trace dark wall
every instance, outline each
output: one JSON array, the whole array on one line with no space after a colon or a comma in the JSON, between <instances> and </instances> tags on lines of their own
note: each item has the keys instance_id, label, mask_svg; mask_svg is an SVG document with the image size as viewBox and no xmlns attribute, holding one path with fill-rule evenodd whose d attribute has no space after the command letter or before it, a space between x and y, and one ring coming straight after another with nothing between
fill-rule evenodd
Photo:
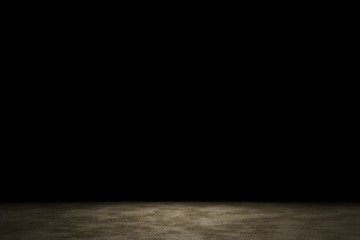
<instances>
[{"instance_id":1,"label":"dark wall","mask_svg":"<svg viewBox=\"0 0 360 240\"><path fill-rule=\"evenodd\" d=\"M33 21L17 19L16 23L22 30L17 34L10 34L12 46L7 62L12 79L23 79L27 81L8 81L12 86L4 88L3 148L10 154L3 154L6 160L1 168L1 199L26 200L254 200L346 200L355 198L356 177L352 154L357 144L351 139L356 138L354 98L348 91L352 87L342 88L338 82L330 79L346 79L348 65L344 59L352 59L339 54L328 41L332 36L326 37L324 24L299 23L286 17L274 19L272 11L269 15L259 18L252 14L244 14L239 20L236 15L213 16L211 22L196 13L189 14L189 21L169 21L169 16L152 21L153 15L136 18L132 15L117 19L118 13L103 19L95 17L89 22L76 13L74 21L48 21L47 17Z\"/></svg>"}]
</instances>

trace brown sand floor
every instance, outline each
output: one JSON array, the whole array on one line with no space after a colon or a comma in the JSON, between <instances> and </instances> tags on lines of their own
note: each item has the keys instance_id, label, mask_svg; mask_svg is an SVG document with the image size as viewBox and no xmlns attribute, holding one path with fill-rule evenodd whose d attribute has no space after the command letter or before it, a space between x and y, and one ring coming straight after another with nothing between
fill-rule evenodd
<instances>
[{"instance_id":1,"label":"brown sand floor","mask_svg":"<svg viewBox=\"0 0 360 240\"><path fill-rule=\"evenodd\" d=\"M0 204L0 240L48 240L77 239L100 240L126 240L130 239L139 240L159 240L163 239L176 240L201 240L244 239L248 240L297 239L316 240L329 239L333 240L348 239L360 240L360 204L298 203L235 203L219 202L207 203L203 202L159 203L103 203L17 204Z\"/></svg>"}]
</instances>

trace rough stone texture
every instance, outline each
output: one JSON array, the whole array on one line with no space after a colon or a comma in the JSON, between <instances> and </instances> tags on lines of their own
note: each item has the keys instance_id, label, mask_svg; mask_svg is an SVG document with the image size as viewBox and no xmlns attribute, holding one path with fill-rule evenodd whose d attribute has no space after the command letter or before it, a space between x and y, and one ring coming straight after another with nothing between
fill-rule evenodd
<instances>
[{"instance_id":1,"label":"rough stone texture","mask_svg":"<svg viewBox=\"0 0 360 240\"><path fill-rule=\"evenodd\" d=\"M329 239L333 240L360 239L360 204L336 204L288 203L240 203L214 202L210 203L202 202L156 203L97 203L21 204L0 204L0 240L41 240L64 239L73 240L77 239L98 240L131 240L159 240L164 239L175 240L186 239L201 240L244 239L248 240L257 239L299 239L316 240Z\"/></svg>"}]
</instances>

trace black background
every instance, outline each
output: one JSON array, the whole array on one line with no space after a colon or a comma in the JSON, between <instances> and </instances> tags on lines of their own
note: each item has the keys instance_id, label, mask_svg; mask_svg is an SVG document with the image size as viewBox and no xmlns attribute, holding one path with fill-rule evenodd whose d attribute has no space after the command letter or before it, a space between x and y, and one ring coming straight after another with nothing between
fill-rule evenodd
<instances>
[{"instance_id":1,"label":"black background","mask_svg":"<svg viewBox=\"0 0 360 240\"><path fill-rule=\"evenodd\" d=\"M310 24L295 18L289 22L290 13L278 17L270 13L259 18L249 15L214 14L210 11L193 12L170 21L171 12L161 15L149 13L138 18L133 15L90 14L92 17L84 17L89 11L73 12L59 18L49 19L54 9L43 15L33 16L16 22L17 30L8 36L11 43L7 66L11 80L9 86L4 86L3 103L3 165L1 169L1 200L6 201L180 201L184 200L219 201L324 201L357 200L356 189L358 179L353 161L356 147L356 115L354 109L355 96L351 92L351 87L336 80L346 78L352 63L339 62L343 48L337 49L328 41L333 35L321 19Z\"/></svg>"},{"instance_id":2,"label":"black background","mask_svg":"<svg viewBox=\"0 0 360 240\"><path fill-rule=\"evenodd\" d=\"M188 88L170 92L169 88L146 88L145 93L136 85L131 93L120 95L117 86L107 88L95 100L79 90L66 97L61 96L66 90L48 92L44 95L38 91L6 98L10 107L5 118L3 148L6 152L1 176L2 184L2 201L113 201L187 200L218 201L222 200L273 201L324 201L357 200L356 188L358 180L354 155L356 145L353 125L354 113L342 104L340 109L334 103L318 101L317 96L325 97L315 92L310 101L294 102L295 91L280 97L278 92L267 91L259 94L260 87L256 86L253 90L248 85L248 93L238 97L238 86L228 87L220 94L220 88L214 89L210 96L205 96L202 83L198 90L183 97ZM99 88L91 92L92 96L98 94ZM107 93L113 95L109 101ZM49 90L40 88L42 93Z\"/></svg>"}]
</instances>

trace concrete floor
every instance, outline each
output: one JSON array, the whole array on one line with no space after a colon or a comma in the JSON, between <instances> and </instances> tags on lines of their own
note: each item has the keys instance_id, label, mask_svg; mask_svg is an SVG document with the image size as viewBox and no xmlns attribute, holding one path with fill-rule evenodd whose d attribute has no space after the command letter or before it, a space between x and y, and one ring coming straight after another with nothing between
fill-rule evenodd
<instances>
[{"instance_id":1,"label":"concrete floor","mask_svg":"<svg viewBox=\"0 0 360 240\"><path fill-rule=\"evenodd\" d=\"M59 240L63 239L72 240L78 239L99 240L124 240L137 239L156 240L167 239L171 240L232 239L243 240L262 239L299 239L316 240L329 239L333 240L346 239L360 239L360 204L298 203L242 203L212 202L148 203L100 203L22 204L0 204L0 240Z\"/></svg>"}]
</instances>

